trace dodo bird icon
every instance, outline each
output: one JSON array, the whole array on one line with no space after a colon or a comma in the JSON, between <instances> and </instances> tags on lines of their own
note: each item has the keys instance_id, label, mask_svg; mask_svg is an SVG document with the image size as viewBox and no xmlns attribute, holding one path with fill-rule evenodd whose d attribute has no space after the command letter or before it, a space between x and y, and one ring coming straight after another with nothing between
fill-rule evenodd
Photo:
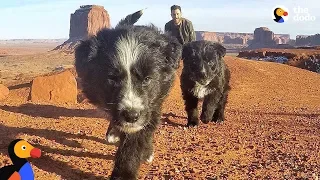
<instances>
[{"instance_id":1,"label":"dodo bird icon","mask_svg":"<svg viewBox=\"0 0 320 180\"><path fill-rule=\"evenodd\" d=\"M31 144L26 141L22 139L18 139L14 140L9 144L8 149L9 156L13 164L11 165L5 166L0 169L0 180L34 180L34 173L31 165L28 161L27 158L39 158L41 155L41 150L32 146Z\"/></svg>"},{"instance_id":2,"label":"dodo bird icon","mask_svg":"<svg viewBox=\"0 0 320 180\"><path fill-rule=\"evenodd\" d=\"M274 21L279 23L283 23L284 21L283 15L284 16L288 16L288 12L286 11L282 8L278 8L280 7L274 9L274 17L275 17Z\"/></svg>"}]
</instances>

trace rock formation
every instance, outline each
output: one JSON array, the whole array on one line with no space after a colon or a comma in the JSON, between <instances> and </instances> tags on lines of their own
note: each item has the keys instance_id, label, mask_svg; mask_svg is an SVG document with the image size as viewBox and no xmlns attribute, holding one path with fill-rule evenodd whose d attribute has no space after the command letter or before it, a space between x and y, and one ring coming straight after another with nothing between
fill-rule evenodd
<instances>
[{"instance_id":1,"label":"rock formation","mask_svg":"<svg viewBox=\"0 0 320 180\"><path fill-rule=\"evenodd\" d=\"M77 101L77 82L75 77L70 70L65 70L65 71L52 74L43 76L36 77L32 82L31 90L30 93L30 97L32 102L41 103L76 103Z\"/></svg>"},{"instance_id":2,"label":"rock formation","mask_svg":"<svg viewBox=\"0 0 320 180\"><path fill-rule=\"evenodd\" d=\"M9 89L5 86L1 84L0 85L0 100L2 100L6 98L7 98L7 97L9 94Z\"/></svg>"},{"instance_id":3,"label":"rock formation","mask_svg":"<svg viewBox=\"0 0 320 180\"><path fill-rule=\"evenodd\" d=\"M249 46L244 48L243 50L249 50L263 48L286 48L291 49L294 47L288 44L290 41L290 37L289 35L279 34L275 35L271 30L266 27L259 27L254 30L254 36L252 41L249 45Z\"/></svg>"},{"instance_id":4,"label":"rock formation","mask_svg":"<svg viewBox=\"0 0 320 180\"><path fill-rule=\"evenodd\" d=\"M314 35L308 36L300 35L296 36L296 45L299 46L319 46L320 44L320 34L316 34Z\"/></svg>"},{"instance_id":5,"label":"rock formation","mask_svg":"<svg viewBox=\"0 0 320 180\"><path fill-rule=\"evenodd\" d=\"M246 45L251 38L252 40L252 35L249 34L251 33L239 33L221 32L214 32L200 31L196 31L196 39L199 40L206 40L213 41L225 44L233 44L242 45Z\"/></svg>"},{"instance_id":6,"label":"rock formation","mask_svg":"<svg viewBox=\"0 0 320 180\"><path fill-rule=\"evenodd\" d=\"M279 44L288 44L290 41L290 35L288 34L274 34L274 38L278 45Z\"/></svg>"},{"instance_id":7,"label":"rock formation","mask_svg":"<svg viewBox=\"0 0 320 180\"><path fill-rule=\"evenodd\" d=\"M230 45L241 45L244 47L249 45L252 44L254 37L254 33L245 33L225 32L214 32L200 31L196 31L196 39L199 40L207 40L219 42L229 46ZM278 44L288 44L290 41L290 35L288 34L273 34L274 41ZM268 29L266 28L261 28L264 29Z\"/></svg>"},{"instance_id":8,"label":"rock formation","mask_svg":"<svg viewBox=\"0 0 320 180\"><path fill-rule=\"evenodd\" d=\"M100 30L104 28L110 28L110 18L108 13L104 8L103 6L91 5L83 5L72 14L71 14L70 18L70 22L69 39L62 44L56 47L54 50L61 50L69 52L73 52L74 48L78 44L79 40L82 40L87 38L90 36L94 35Z\"/></svg>"},{"instance_id":9,"label":"rock formation","mask_svg":"<svg viewBox=\"0 0 320 180\"><path fill-rule=\"evenodd\" d=\"M239 44L243 45L247 43L247 39L244 37L236 37L234 38L227 35L228 36L224 36L224 40L223 43L226 44Z\"/></svg>"},{"instance_id":10,"label":"rock formation","mask_svg":"<svg viewBox=\"0 0 320 180\"><path fill-rule=\"evenodd\" d=\"M196 40L205 40L212 41L216 42L223 43L223 38L218 36L217 35L215 32L198 31L197 31L196 32Z\"/></svg>"},{"instance_id":11,"label":"rock formation","mask_svg":"<svg viewBox=\"0 0 320 180\"><path fill-rule=\"evenodd\" d=\"M282 40L283 41L280 37L274 37L275 42L278 44L283 44Z\"/></svg>"},{"instance_id":12,"label":"rock formation","mask_svg":"<svg viewBox=\"0 0 320 180\"><path fill-rule=\"evenodd\" d=\"M256 28L254 31L254 36L253 40L252 45L257 46L272 46L276 44L276 42L274 40L274 33L266 27L259 27L261 28Z\"/></svg>"}]
</instances>

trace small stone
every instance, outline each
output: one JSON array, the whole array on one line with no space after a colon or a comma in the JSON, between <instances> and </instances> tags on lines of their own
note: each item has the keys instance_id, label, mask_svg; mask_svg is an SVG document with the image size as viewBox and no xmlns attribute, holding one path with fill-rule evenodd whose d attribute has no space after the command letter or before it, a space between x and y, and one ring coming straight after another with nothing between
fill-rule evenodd
<instances>
[{"instance_id":1,"label":"small stone","mask_svg":"<svg viewBox=\"0 0 320 180\"><path fill-rule=\"evenodd\" d=\"M174 170L170 170L169 173L170 176L174 176L175 174Z\"/></svg>"},{"instance_id":2,"label":"small stone","mask_svg":"<svg viewBox=\"0 0 320 180\"><path fill-rule=\"evenodd\" d=\"M175 168L175 173L180 173L180 170L177 168Z\"/></svg>"},{"instance_id":3,"label":"small stone","mask_svg":"<svg viewBox=\"0 0 320 180\"><path fill-rule=\"evenodd\" d=\"M191 168L189 171L190 173L195 174L200 172L201 171L195 168Z\"/></svg>"}]
</instances>

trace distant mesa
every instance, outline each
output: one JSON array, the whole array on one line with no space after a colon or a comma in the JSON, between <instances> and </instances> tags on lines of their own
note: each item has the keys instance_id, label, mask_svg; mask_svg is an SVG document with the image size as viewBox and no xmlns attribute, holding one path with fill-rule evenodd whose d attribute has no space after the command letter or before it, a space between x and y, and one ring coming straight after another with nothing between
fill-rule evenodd
<instances>
[{"instance_id":1,"label":"distant mesa","mask_svg":"<svg viewBox=\"0 0 320 180\"><path fill-rule=\"evenodd\" d=\"M249 45L254 46L273 46L277 44L275 40L274 39L274 34L269 28L265 27L259 27L261 28L256 28L254 31L254 37L253 42Z\"/></svg>"},{"instance_id":2,"label":"distant mesa","mask_svg":"<svg viewBox=\"0 0 320 180\"><path fill-rule=\"evenodd\" d=\"M214 32L200 31L196 31L196 40L206 40L218 42L223 44L227 48L228 52L238 52L244 49L252 49L266 47L274 47L278 45L282 47L293 47L289 46L292 41L289 34L274 34L269 28L265 27L259 27L254 30L254 33L248 33L226 32Z\"/></svg>"},{"instance_id":3,"label":"distant mesa","mask_svg":"<svg viewBox=\"0 0 320 180\"><path fill-rule=\"evenodd\" d=\"M320 47L316 46L320 44L320 34L309 36L297 36L296 41L291 44L279 44L283 40L280 38L275 36L274 33L265 27L255 28L253 42L247 47L242 49L239 53L237 57L249 59L254 60L264 61L275 62L286 64L308 70L313 72L320 73ZM310 50L304 50L308 48Z\"/></svg>"},{"instance_id":4,"label":"distant mesa","mask_svg":"<svg viewBox=\"0 0 320 180\"><path fill-rule=\"evenodd\" d=\"M279 48L292 49L295 47L292 45L290 45L290 40L289 36L286 38L282 37L284 36L275 35L273 31L266 27L259 27L254 30L254 37L252 41L248 46L249 47L244 48L244 50L254 49L265 48Z\"/></svg>"},{"instance_id":5,"label":"distant mesa","mask_svg":"<svg viewBox=\"0 0 320 180\"><path fill-rule=\"evenodd\" d=\"M320 46L320 34L314 34L316 35L311 35L307 36L305 35L300 35L296 36L296 45L299 46Z\"/></svg>"},{"instance_id":6,"label":"distant mesa","mask_svg":"<svg viewBox=\"0 0 320 180\"><path fill-rule=\"evenodd\" d=\"M226 32L216 32L200 31L196 31L196 40L206 40L213 41L221 43L226 47L228 52L237 52L245 50L251 50L263 48L284 49L293 49L297 48L308 49L315 49L319 48L320 44L320 34L310 35L300 35L296 36L296 39L290 39L290 34L276 34L267 27L257 27L253 33L248 33Z\"/></svg>"},{"instance_id":7,"label":"distant mesa","mask_svg":"<svg viewBox=\"0 0 320 180\"><path fill-rule=\"evenodd\" d=\"M62 44L53 49L56 50L61 50L65 52L68 52L73 53L76 46L78 45L79 41L87 38L93 35L94 35L100 30L104 28L110 28L110 17L108 13L104 8L103 6L93 5L83 5L73 13L71 14L70 18L70 22L69 39Z\"/></svg>"}]
</instances>

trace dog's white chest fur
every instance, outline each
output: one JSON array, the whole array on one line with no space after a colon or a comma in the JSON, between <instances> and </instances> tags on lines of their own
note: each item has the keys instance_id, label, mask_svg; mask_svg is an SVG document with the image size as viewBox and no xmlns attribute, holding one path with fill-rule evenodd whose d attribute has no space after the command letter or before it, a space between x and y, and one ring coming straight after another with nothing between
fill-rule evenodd
<instances>
[{"instance_id":1,"label":"dog's white chest fur","mask_svg":"<svg viewBox=\"0 0 320 180\"><path fill-rule=\"evenodd\" d=\"M203 97L211 93L213 91L211 90L210 89L205 86L207 85L202 85L198 83L196 83L194 88L191 90L194 96L198 97L199 98L205 98Z\"/></svg>"}]
</instances>

